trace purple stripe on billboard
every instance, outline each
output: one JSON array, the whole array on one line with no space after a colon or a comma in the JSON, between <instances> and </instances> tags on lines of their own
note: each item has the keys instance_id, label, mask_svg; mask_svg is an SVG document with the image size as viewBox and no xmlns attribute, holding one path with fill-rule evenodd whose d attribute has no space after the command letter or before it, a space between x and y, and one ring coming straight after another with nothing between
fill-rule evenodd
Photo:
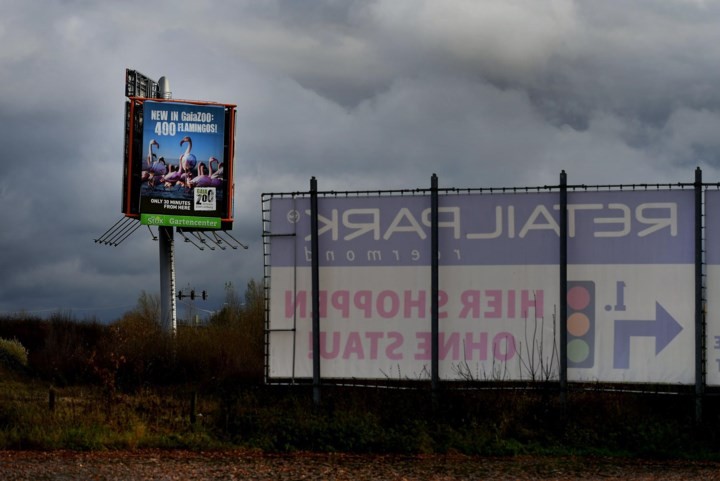
<instances>
[{"instance_id":1,"label":"purple stripe on billboard","mask_svg":"<svg viewBox=\"0 0 720 481\"><path fill-rule=\"evenodd\" d=\"M606 192L572 192L568 194L568 260L570 264L656 264L693 262L693 191L610 191ZM550 265L559 263L559 195L555 193L483 194L441 195L439 199L439 227L440 265ZM430 196L375 196L371 197L321 197L318 201L320 266L427 266L431 264L430 239ZM271 248L271 265L276 266L311 265L309 199L276 198L271 200L271 231L273 235L295 234L295 248Z\"/></svg>"},{"instance_id":2,"label":"purple stripe on billboard","mask_svg":"<svg viewBox=\"0 0 720 481\"><path fill-rule=\"evenodd\" d=\"M690 190L660 190L648 191L573 192L568 194L568 216L569 220L568 263L576 264L694 264L694 192Z\"/></svg>"}]
</instances>

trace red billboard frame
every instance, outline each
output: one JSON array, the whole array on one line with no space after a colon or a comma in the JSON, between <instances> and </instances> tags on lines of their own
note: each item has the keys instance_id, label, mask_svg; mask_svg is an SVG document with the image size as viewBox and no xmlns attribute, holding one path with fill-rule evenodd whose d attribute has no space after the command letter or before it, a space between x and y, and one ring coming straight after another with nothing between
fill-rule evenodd
<instances>
[{"instance_id":1,"label":"red billboard frame","mask_svg":"<svg viewBox=\"0 0 720 481\"><path fill-rule=\"evenodd\" d=\"M223 160L227 177L227 194L220 209L221 215L221 227L224 231L232 228L233 219L234 191L234 161L236 109L235 104L179 99L166 99L139 97L128 97L126 104L124 170L122 206L121 211L127 217L139 219L141 215L140 200L142 162L142 147L145 142L143 135L143 109L145 102L183 104L202 106L223 107L225 113L223 140L224 145Z\"/></svg>"}]
</instances>

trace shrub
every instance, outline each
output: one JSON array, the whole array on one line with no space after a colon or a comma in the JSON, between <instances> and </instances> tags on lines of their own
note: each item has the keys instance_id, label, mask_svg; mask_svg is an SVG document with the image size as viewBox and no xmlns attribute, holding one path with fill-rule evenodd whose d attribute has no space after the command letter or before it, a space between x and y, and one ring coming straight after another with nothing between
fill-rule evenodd
<instances>
[{"instance_id":1,"label":"shrub","mask_svg":"<svg viewBox=\"0 0 720 481\"><path fill-rule=\"evenodd\" d=\"M1 362L11 368L15 368L19 366L26 367L28 366L28 353L25 347L16 339L11 340L0 338L0 362Z\"/></svg>"}]
</instances>

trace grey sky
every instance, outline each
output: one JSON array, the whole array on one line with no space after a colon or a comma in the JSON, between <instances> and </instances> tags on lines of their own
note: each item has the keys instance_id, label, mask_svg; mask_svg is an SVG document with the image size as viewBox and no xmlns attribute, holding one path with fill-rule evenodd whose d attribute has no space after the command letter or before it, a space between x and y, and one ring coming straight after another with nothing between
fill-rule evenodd
<instances>
[{"instance_id":1,"label":"grey sky","mask_svg":"<svg viewBox=\"0 0 720 481\"><path fill-rule=\"evenodd\" d=\"M719 180L720 157L720 2L695 0L571 1L567 0L181 1L0 0L0 141L5 152L0 187L2 207L0 313L27 311L39 314L60 311L111 321L134 305L141 290L159 292L158 247L144 227L118 247L99 246L92 241L120 218L125 68L135 69L155 79L168 77L175 98L237 103L235 237L251 247L246 251L205 252L177 243L177 286L208 290L212 300L195 306L209 311L218 308L226 281L243 289L248 279L262 279L260 193L305 190L315 175L322 190L428 187L432 173L437 173L442 187L481 187L555 184L563 168L571 183L690 182L698 165L707 181Z\"/></svg>"}]
</instances>

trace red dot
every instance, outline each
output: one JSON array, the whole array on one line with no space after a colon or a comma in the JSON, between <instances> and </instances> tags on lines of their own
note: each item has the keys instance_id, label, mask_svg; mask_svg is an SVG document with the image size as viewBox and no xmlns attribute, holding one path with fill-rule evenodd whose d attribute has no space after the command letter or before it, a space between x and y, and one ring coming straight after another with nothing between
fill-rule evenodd
<instances>
[{"instance_id":1,"label":"red dot","mask_svg":"<svg viewBox=\"0 0 720 481\"><path fill-rule=\"evenodd\" d=\"M567 296L568 305L573 309L577 310L581 310L585 308L589 305L590 301L590 294L588 290L584 287L580 286L575 286L568 291Z\"/></svg>"}]
</instances>

